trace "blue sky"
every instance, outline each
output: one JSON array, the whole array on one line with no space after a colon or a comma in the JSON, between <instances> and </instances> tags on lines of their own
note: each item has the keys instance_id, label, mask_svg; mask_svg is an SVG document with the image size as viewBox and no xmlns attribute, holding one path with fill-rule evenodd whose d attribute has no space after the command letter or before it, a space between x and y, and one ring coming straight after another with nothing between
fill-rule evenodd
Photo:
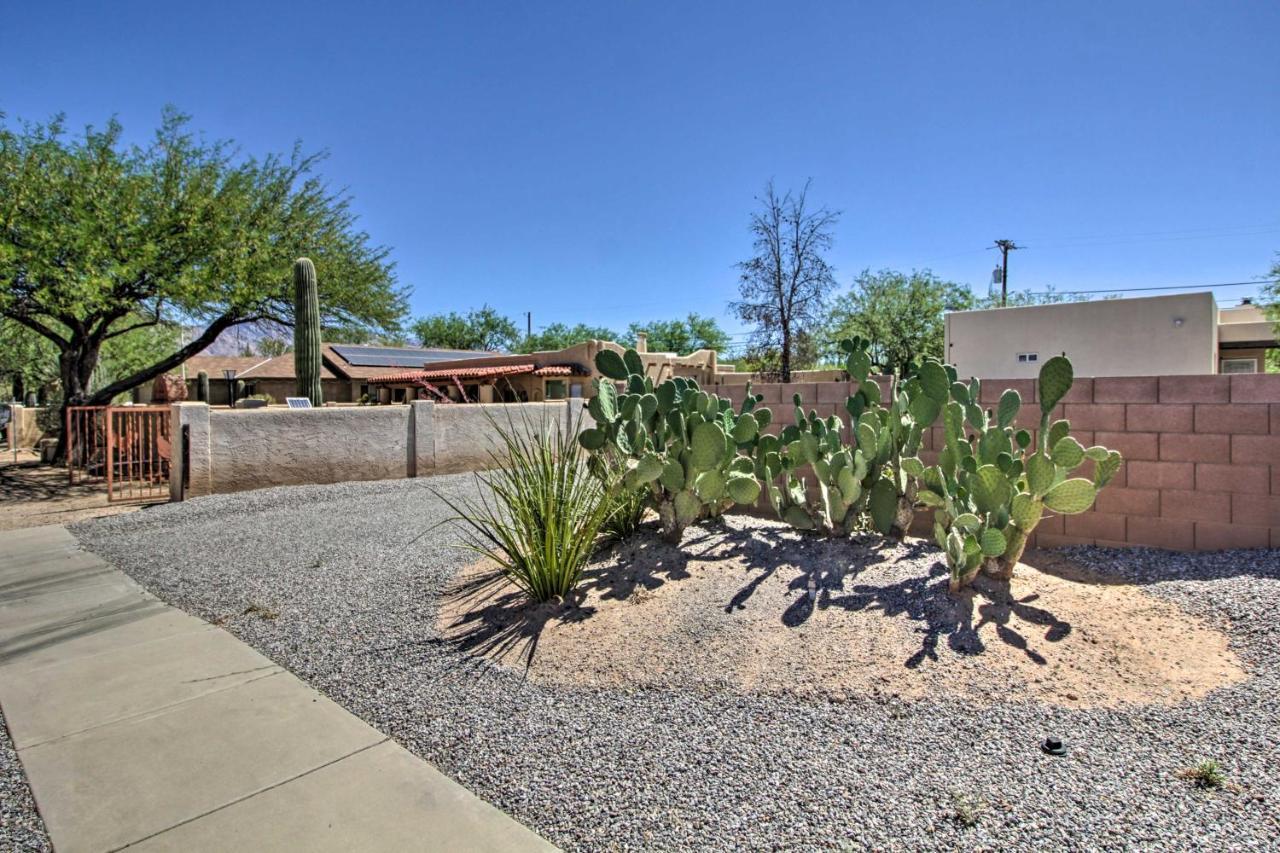
<instances>
[{"instance_id":1,"label":"blue sky","mask_svg":"<svg viewBox=\"0 0 1280 853\"><path fill-rule=\"evenodd\" d=\"M234 138L250 153L286 150L295 140L332 152L323 172L352 191L365 228L392 251L416 314L491 305L515 317L532 308L535 324L582 321L613 326L696 311L716 315L739 332L725 305L737 294L733 264L750 253L747 216L767 179L793 188L812 178L811 199L843 212L831 258L844 285L863 267L925 268L985 291L997 253L983 248L1005 236L1029 247L1010 258L1015 288L1112 289L1252 280L1266 272L1280 247L1280 3L618 3L596 2L352 3L12 3L0 34L0 108L12 118L42 119L63 110L74 127L117 115L135 138L149 134L166 102L182 107L209 136ZM1254 291L1237 287L1218 291L1225 304Z\"/></svg>"}]
</instances>

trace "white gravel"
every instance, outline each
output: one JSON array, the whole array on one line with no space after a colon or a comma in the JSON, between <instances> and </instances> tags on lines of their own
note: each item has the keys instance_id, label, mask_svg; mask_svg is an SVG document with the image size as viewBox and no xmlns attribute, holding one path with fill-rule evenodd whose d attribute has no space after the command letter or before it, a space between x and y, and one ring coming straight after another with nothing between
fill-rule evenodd
<instances>
[{"instance_id":1,"label":"white gravel","mask_svg":"<svg viewBox=\"0 0 1280 853\"><path fill-rule=\"evenodd\" d=\"M47 853L52 850L43 822L37 811L31 791L15 750L2 713L0 713L0 849L9 853Z\"/></svg>"},{"instance_id":2,"label":"white gravel","mask_svg":"<svg viewBox=\"0 0 1280 853\"><path fill-rule=\"evenodd\" d=\"M1029 703L972 708L953 702L859 698L842 703L668 690L610 691L537 686L506 671L478 665L438 638L433 626L437 594L468 555L448 547L447 510L429 491L431 485L456 496L474 492L471 476L275 489L193 500L73 527L81 541L165 600L227 628L473 790L567 850L895 849L1276 849L1280 835L1280 551L1245 551L1198 555L1077 548L1074 557L1094 568L1120 574L1224 626L1255 677L1184 706L1076 711ZM1210 757L1223 763L1232 789L1202 790L1177 777L1178 771ZM1044 756L1038 743L1050 733L1070 742L1067 757ZM957 819L958 803L976 804L976 825Z\"/></svg>"}]
</instances>

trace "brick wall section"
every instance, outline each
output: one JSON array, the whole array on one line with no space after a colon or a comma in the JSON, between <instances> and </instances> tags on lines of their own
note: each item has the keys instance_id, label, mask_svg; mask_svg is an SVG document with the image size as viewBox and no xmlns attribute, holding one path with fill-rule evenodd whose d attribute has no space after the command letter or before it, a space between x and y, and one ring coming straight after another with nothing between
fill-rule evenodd
<instances>
[{"instance_id":1,"label":"brick wall section","mask_svg":"<svg viewBox=\"0 0 1280 853\"><path fill-rule=\"evenodd\" d=\"M1068 517L1046 517L1038 529L1035 544L1045 548L1071 544L1138 545L1181 550L1213 550L1229 548L1280 548L1280 374L1245 375L1079 378L1054 415L1070 419L1073 433L1083 444L1101 444L1125 454L1125 464L1090 512ZM774 412L773 433L793 421L792 394L801 393L807 410L816 408L821 416L844 412L843 401L854 388L848 383L763 384L752 388ZM1006 387L1016 388L1024 399L1019 425L1033 430L1039 423L1035 380L983 379L983 404L991 408ZM923 458L932 462L942 431L936 428L926 437ZM731 386L717 390L739 405L746 389ZM884 390L889 380L878 379Z\"/></svg>"}]
</instances>

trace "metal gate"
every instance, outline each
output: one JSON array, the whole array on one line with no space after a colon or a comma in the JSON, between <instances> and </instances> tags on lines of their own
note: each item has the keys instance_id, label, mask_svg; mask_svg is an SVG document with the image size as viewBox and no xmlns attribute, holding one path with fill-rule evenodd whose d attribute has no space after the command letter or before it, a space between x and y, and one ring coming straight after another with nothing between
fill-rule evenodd
<instances>
[{"instance_id":1,"label":"metal gate","mask_svg":"<svg viewBox=\"0 0 1280 853\"><path fill-rule=\"evenodd\" d=\"M105 407L69 407L67 411L67 460L70 483L75 484L105 481L109 502L168 500L171 444L170 435L170 410L163 406L109 406Z\"/></svg>"}]
</instances>

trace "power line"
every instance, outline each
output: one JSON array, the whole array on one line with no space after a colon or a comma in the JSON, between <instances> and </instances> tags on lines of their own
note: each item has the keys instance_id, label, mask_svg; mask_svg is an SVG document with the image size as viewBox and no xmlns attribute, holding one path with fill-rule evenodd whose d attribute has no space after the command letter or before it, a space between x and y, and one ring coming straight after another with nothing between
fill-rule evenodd
<instances>
[{"instance_id":1,"label":"power line","mask_svg":"<svg viewBox=\"0 0 1280 853\"><path fill-rule=\"evenodd\" d=\"M1126 288L1115 288L1096 290L1068 290L1026 291L1030 295L1079 295L1121 293L1152 291L1185 290L1198 290L1210 288L1242 286L1253 286L1280 283L1280 279L1263 279L1254 281L1202 284L1196 285L1162 286Z\"/></svg>"}]
</instances>

